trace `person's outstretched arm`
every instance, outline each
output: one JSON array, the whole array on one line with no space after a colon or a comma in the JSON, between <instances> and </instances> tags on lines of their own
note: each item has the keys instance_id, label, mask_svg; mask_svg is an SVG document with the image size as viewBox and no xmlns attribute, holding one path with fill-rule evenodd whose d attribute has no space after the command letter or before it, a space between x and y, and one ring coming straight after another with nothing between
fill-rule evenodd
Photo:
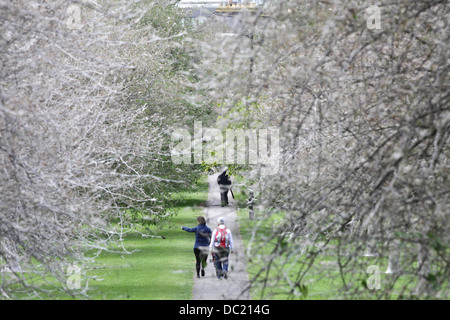
<instances>
[{"instance_id":1,"label":"person's outstretched arm","mask_svg":"<svg viewBox=\"0 0 450 320\"><path fill-rule=\"evenodd\" d=\"M197 231L197 227L191 228L189 228L184 226L183 225L182 230L189 232L195 232Z\"/></svg>"}]
</instances>

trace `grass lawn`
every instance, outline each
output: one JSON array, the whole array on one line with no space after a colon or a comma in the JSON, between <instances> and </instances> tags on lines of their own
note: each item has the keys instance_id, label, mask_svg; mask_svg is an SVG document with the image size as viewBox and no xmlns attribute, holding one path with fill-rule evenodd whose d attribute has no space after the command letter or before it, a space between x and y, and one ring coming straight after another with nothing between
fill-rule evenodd
<instances>
[{"instance_id":1,"label":"grass lawn","mask_svg":"<svg viewBox=\"0 0 450 320\"><path fill-rule=\"evenodd\" d=\"M103 252L96 258L95 267L88 271L90 278L86 284L85 278L81 282L81 288L87 288L87 294L91 299L124 300L128 299L137 300L191 300L195 270L195 257L193 251L195 234L181 230L182 226L193 227L197 225L196 217L204 214L208 192L208 185L206 175L196 182L195 192L178 192L172 194L175 204L171 209L177 213L155 226L149 227L149 233L165 237L144 237L138 233L129 233L124 237L123 246L132 254ZM40 297L29 297L23 294L23 299L56 299L65 300L74 298L54 289L60 284L49 276L45 281L31 273L24 273L29 283L45 290L49 290L48 295L44 292L40 293ZM21 293L16 291L16 296L20 299ZM114 251L121 251L114 247Z\"/></svg>"},{"instance_id":2,"label":"grass lawn","mask_svg":"<svg viewBox=\"0 0 450 320\"><path fill-rule=\"evenodd\" d=\"M251 290L251 296L255 299L274 299L278 300L295 299L321 300L328 299L337 299L343 296L337 291L344 286L336 263L337 259L335 256L325 255L316 257L314 265L318 267L325 266L327 271L319 275L312 275L304 279L305 288L303 292L299 287L298 296L289 296L285 292L289 290L289 284L284 280L277 281L275 287L268 286L262 291L262 283L253 283ZM245 247L249 244L254 226L258 223L258 220L249 221L248 216L248 209L242 207L237 210L238 218L240 225L240 231ZM292 256L289 261L283 267L281 271L278 266L273 265L268 274L269 279L274 279L279 276L282 271L292 279L296 276L302 266L295 263ZM388 263L387 258L373 257L361 257L368 265L372 264L378 266L380 270L380 282L381 286L388 285L391 275L387 275L383 273L387 268ZM398 279L395 283L393 294L390 298L395 299L407 287L411 288L415 286L416 282L415 280L405 276ZM247 257L249 261L247 268L250 280L254 278L262 268L266 267L266 263L261 261L259 257ZM362 281L366 279L371 275L363 270L355 270L352 275L347 275L354 280L359 279L357 284L363 288ZM363 289L361 299L375 299L379 298L380 291L375 290ZM259 227L258 232L263 234L270 229L275 222L272 217L267 220ZM267 242L258 254L269 254L273 245ZM257 246L255 242L252 247ZM284 259L284 256L278 259Z\"/></svg>"},{"instance_id":3,"label":"grass lawn","mask_svg":"<svg viewBox=\"0 0 450 320\"><path fill-rule=\"evenodd\" d=\"M168 300L191 299L195 269L195 258L193 252L194 239L195 235L181 230L182 226L192 227L197 225L196 218L200 215L204 215L204 207L207 197L207 185L203 180L199 183L198 192L190 193L181 192L173 195L181 200L177 202L179 211L177 215L169 219L163 226L159 226L157 233L165 238L144 238L137 234L129 234L123 242L127 250L139 250L131 255L123 255L111 253L103 253L98 257L97 261L102 267L92 271L90 275L100 277L101 281L89 280L89 293L93 299L125 299Z\"/></svg>"}]
</instances>

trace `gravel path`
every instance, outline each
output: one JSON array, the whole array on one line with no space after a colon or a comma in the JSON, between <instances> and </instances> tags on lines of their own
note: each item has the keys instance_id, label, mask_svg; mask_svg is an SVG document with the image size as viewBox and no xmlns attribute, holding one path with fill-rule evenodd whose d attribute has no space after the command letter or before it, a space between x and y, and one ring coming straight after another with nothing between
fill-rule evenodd
<instances>
[{"instance_id":1,"label":"gravel path","mask_svg":"<svg viewBox=\"0 0 450 320\"><path fill-rule=\"evenodd\" d=\"M238 225L236 221L236 212L235 207L231 205L224 207L220 207L220 195L217 180L218 174L209 176L209 189L207 207L205 210L205 217L207 221L207 225L213 230L217 225L216 221L220 217L225 217L225 224L231 231L233 235L234 247L234 253L230 254L229 265L228 279L218 280L216 277L214 266L211 260L211 255L208 256L208 264L205 270L205 277L198 278L194 277L193 300L236 300L234 299L247 300L251 298L248 291L249 281L246 269L246 259L244 253L244 248ZM230 203L233 204L231 194L229 194Z\"/></svg>"}]
</instances>

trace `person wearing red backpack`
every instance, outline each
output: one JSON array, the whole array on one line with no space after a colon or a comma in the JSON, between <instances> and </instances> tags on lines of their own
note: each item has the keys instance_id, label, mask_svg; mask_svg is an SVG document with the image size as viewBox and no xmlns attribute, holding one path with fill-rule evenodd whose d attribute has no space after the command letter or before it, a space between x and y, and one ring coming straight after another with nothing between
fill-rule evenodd
<instances>
[{"instance_id":1,"label":"person wearing red backpack","mask_svg":"<svg viewBox=\"0 0 450 320\"><path fill-rule=\"evenodd\" d=\"M234 252L233 245L233 239L231 230L225 226L225 221L222 217L217 220L218 226L212 233L210 248L212 255L214 255L214 260L216 271L217 278L220 280L228 278L228 268L229 262L228 260L229 254Z\"/></svg>"}]
</instances>

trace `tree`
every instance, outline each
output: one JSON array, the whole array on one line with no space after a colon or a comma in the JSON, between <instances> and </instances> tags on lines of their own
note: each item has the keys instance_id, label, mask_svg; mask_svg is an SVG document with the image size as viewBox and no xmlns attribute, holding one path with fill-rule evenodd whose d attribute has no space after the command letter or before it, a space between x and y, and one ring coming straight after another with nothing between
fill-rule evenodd
<instances>
[{"instance_id":1,"label":"tree","mask_svg":"<svg viewBox=\"0 0 450 320\"><path fill-rule=\"evenodd\" d=\"M184 123L189 105L181 102L173 106L178 115L170 120L163 107L171 103L163 98L188 89L179 79L184 76L172 63L181 59L161 60L166 52L181 48L178 42L187 32L172 24L156 26L146 23L158 9L154 3L147 1L86 1L82 2L40 1L17 1L0 3L1 90L0 95L0 243L1 297L8 299L23 297L48 297L60 290L86 298L86 292L78 280L73 282L72 274L88 279L87 270L94 258L103 250L128 252L121 242L134 223L156 223L171 214L165 207L172 200L166 191L191 185L200 170L189 168L174 168L170 161L170 151L167 144L170 128Z\"/></svg>"},{"instance_id":2,"label":"tree","mask_svg":"<svg viewBox=\"0 0 450 320\"><path fill-rule=\"evenodd\" d=\"M450 114L448 73L449 7L444 1L400 1L379 5L379 18L367 4L357 1L288 1L266 2L258 15L241 14L238 35L252 35L252 44L246 36L230 37L210 47L216 48L211 60L223 59L230 67L214 76L213 87L226 89L213 91L214 97L224 100L224 113L242 100L259 104L262 110L253 117L260 127L274 126L280 129L280 169L276 175L262 176L252 188L258 192L267 221L256 225L270 230L260 230L260 239L251 244L251 257L262 256L256 263L264 266L252 281L269 292L274 287L293 296L306 297L308 287L312 287L324 277L331 278L339 297L356 297L375 296L379 298L448 297L449 259L449 141ZM389 257L397 272L385 278L380 290L367 289L368 266L386 268ZM375 258L363 257L368 252L378 254Z\"/></svg>"}]
</instances>

